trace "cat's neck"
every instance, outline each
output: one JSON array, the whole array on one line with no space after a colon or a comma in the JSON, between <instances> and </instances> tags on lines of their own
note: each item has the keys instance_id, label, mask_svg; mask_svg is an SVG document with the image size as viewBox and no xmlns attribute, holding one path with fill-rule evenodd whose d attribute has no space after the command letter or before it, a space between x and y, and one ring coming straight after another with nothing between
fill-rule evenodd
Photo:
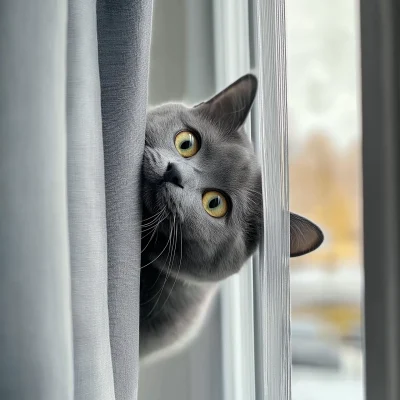
<instances>
[{"instance_id":1,"label":"cat's neck","mask_svg":"<svg viewBox=\"0 0 400 400\"><path fill-rule=\"evenodd\" d=\"M202 302L204 298L208 295L209 291L216 287L216 283L196 283L186 281L178 277L164 272L152 265L149 265L141 270L141 309L142 315L141 320L150 319L154 318L158 315L168 313L170 309L183 311L187 308Z\"/></svg>"},{"instance_id":2,"label":"cat's neck","mask_svg":"<svg viewBox=\"0 0 400 400\"><path fill-rule=\"evenodd\" d=\"M170 346L174 344L178 338L183 338L183 342L195 334L205 317L209 305L219 285L214 283L198 284L186 282L181 279L167 275L152 265L141 270L140 301L140 336L141 344L140 349L141 357L145 356L148 349L156 347Z\"/></svg>"}]
</instances>

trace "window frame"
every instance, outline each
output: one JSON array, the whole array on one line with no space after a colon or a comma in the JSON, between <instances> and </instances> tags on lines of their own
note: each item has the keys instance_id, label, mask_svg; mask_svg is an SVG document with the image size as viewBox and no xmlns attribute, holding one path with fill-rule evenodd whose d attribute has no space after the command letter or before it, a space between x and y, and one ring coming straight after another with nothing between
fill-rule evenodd
<instances>
[{"instance_id":1,"label":"window frame","mask_svg":"<svg viewBox=\"0 0 400 400\"><path fill-rule=\"evenodd\" d=\"M284 0L214 0L214 28L217 89L221 89L251 69L256 69L259 80L259 91L252 113L252 117L246 127L260 157L263 173L263 194L270 207L264 209L264 237L259 253L254 256L240 273L224 283L221 295L222 305L222 324L224 391L226 400L278 398L284 400L291 399L290 313L288 176L287 137L285 33L284 12ZM271 183L269 191L265 184L266 178ZM275 239L271 240L270 232L274 232Z\"/></svg>"},{"instance_id":2,"label":"window frame","mask_svg":"<svg viewBox=\"0 0 400 400\"><path fill-rule=\"evenodd\" d=\"M400 347L399 343L400 321L399 305L400 301L399 247L400 231L399 209L400 201L399 171L400 163L400 144L399 140L400 116L399 110L400 88L399 68L400 64L400 9L398 3L393 0L364 0L360 2L361 39L362 95L363 171L364 260L365 276L364 309L365 321L365 380L366 400L397 400L400 396Z\"/></svg>"}]
</instances>

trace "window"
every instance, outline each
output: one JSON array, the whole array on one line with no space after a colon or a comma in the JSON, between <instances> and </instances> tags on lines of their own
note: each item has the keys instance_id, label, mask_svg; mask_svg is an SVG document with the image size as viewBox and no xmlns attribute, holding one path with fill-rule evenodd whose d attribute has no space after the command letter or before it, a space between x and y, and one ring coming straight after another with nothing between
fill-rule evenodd
<instances>
[{"instance_id":1,"label":"window","mask_svg":"<svg viewBox=\"0 0 400 400\"><path fill-rule=\"evenodd\" d=\"M282 227L287 217L279 215L273 223L282 241L271 256L265 252L255 256L239 274L227 280L213 306L206 325L194 343L181 354L152 366L140 368L139 399L214 400L256 400L279 393L282 399L305 400L337 398L357 400L362 398L361 302L363 285L362 264L360 112L357 20L358 8L357 0L286 0L288 149L289 157L286 172L285 157L279 152L286 149L285 125L285 103L284 36L283 3L252 0L174 0L167 3L156 0L154 9L150 85L150 104L173 100L195 103L206 98L252 68L270 76L275 87L266 86L272 82L264 79L264 96L276 104L257 104L247 129L260 153L269 146L275 146L268 163L283 163L272 175L275 206L271 212L278 215L287 200L286 184L290 183L290 209L314 220L324 230L326 241L323 247L311 255L291 260L289 282L288 259L284 259L282 271L282 252L289 234ZM285 386L290 376L288 343L290 304L292 313L291 330L291 343L293 354L292 387ZM258 269L267 259L274 264L267 289L258 283L266 279ZM264 126L267 120L279 129L272 139ZM266 382L276 382L276 387L266 393ZM274 376L274 362L280 373ZM292 294L289 304L289 283ZM264 377L265 367L270 374ZM259 127L263 118L264 128Z\"/></svg>"}]
</instances>

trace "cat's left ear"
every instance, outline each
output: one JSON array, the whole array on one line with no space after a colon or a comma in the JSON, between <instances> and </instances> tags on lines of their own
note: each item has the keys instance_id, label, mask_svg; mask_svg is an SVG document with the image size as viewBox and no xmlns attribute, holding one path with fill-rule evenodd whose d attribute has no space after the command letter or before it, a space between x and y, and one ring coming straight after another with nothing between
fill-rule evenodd
<instances>
[{"instance_id":1,"label":"cat's left ear","mask_svg":"<svg viewBox=\"0 0 400 400\"><path fill-rule=\"evenodd\" d=\"M244 123L250 111L252 105L254 101L257 90L257 78L252 74L248 74L243 76L206 102L201 103L195 107L203 112L206 116L210 118L225 131L232 132L237 131Z\"/></svg>"},{"instance_id":2,"label":"cat's left ear","mask_svg":"<svg viewBox=\"0 0 400 400\"><path fill-rule=\"evenodd\" d=\"M313 251L319 247L322 243L324 239L324 236L320 228L312 222L305 218L293 213L290 213L290 257L296 257L304 255Z\"/></svg>"}]
</instances>

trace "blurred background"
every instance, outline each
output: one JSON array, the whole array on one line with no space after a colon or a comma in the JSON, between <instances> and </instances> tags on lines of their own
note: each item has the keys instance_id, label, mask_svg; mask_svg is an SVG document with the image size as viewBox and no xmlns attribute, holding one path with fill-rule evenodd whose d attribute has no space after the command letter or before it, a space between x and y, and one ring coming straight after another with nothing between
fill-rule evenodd
<instances>
[{"instance_id":1,"label":"blurred background","mask_svg":"<svg viewBox=\"0 0 400 400\"><path fill-rule=\"evenodd\" d=\"M362 236L361 151L359 39L358 0L286 0L290 191L290 209L311 219L323 228L326 240L321 248L310 255L291 260L292 334L293 365L292 388L292 400L363 400L363 372L362 313L363 281ZM155 0L154 10L149 100L152 105L174 100L192 104L211 96L215 90L215 36L221 29L215 29L214 9L216 1L176 0L165 2ZM151 366L141 366L139 399L216 400L224 398L223 344L221 340L221 300L217 298L204 329L190 348L173 358ZM230 8L229 12L234 14L236 9Z\"/></svg>"},{"instance_id":2,"label":"blurred background","mask_svg":"<svg viewBox=\"0 0 400 400\"><path fill-rule=\"evenodd\" d=\"M363 288L362 226L361 137L359 43L358 0L286 0L288 90L290 187L290 206L292 210L310 218L321 226L325 234L325 243L319 250L309 255L291 260L292 332L293 366L293 400L331 399L354 400L363 399L363 381L362 306Z\"/></svg>"}]
</instances>

